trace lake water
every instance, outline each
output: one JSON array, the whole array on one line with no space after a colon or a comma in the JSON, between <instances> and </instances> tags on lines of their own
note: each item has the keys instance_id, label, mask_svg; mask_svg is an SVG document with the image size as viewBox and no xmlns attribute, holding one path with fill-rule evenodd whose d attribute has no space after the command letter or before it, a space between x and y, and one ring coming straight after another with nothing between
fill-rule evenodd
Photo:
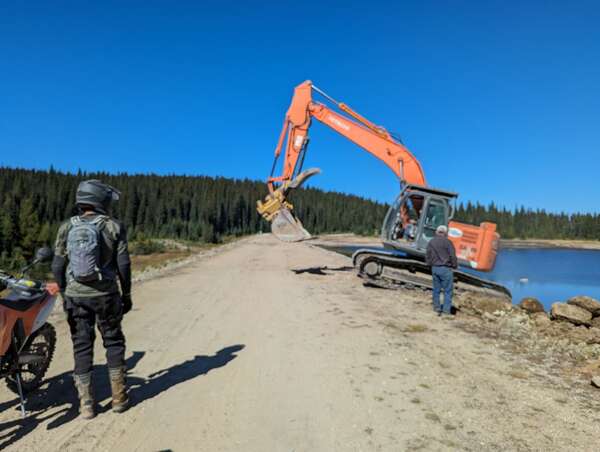
<instances>
[{"instance_id":1,"label":"lake water","mask_svg":"<svg viewBox=\"0 0 600 452\"><path fill-rule=\"evenodd\" d=\"M543 303L546 310L550 309L552 303L559 301L565 301L572 296L585 295L600 299L600 251L592 250L550 249L518 249L502 249L498 256L494 270L488 273L472 272L480 277L498 282L508 288L512 294L514 303L518 303L522 298L530 296L538 299ZM353 246L341 247L326 247L325 248L350 256L353 252L362 247Z\"/></svg>"},{"instance_id":2,"label":"lake water","mask_svg":"<svg viewBox=\"0 0 600 452\"><path fill-rule=\"evenodd\" d=\"M600 251L592 250L548 249L502 249L498 256L494 270L489 273L477 273L482 277L495 281L507 287L512 293L514 303L518 303L523 297L531 296L539 299L548 311L552 303L559 301L565 301L572 296L585 295L600 299ZM524 277L527 281L521 281Z\"/></svg>"}]
</instances>

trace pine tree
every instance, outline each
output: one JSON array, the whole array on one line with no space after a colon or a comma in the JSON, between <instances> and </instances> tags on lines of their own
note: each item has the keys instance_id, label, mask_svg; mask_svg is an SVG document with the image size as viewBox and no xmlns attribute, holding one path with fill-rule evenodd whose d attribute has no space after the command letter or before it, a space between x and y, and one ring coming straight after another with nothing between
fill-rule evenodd
<instances>
[{"instance_id":1,"label":"pine tree","mask_svg":"<svg viewBox=\"0 0 600 452\"><path fill-rule=\"evenodd\" d=\"M34 253L34 250L37 245L40 231L40 225L38 217L33 205L31 198L26 198L24 202L21 204L19 214L19 226L20 246L23 250L23 255L27 258L31 257Z\"/></svg>"}]
</instances>

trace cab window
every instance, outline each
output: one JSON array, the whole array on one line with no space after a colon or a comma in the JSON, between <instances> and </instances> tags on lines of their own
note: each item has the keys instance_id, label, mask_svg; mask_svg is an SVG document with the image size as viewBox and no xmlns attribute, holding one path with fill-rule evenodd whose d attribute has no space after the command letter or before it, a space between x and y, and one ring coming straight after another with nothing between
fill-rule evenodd
<instances>
[{"instance_id":1,"label":"cab window","mask_svg":"<svg viewBox=\"0 0 600 452\"><path fill-rule=\"evenodd\" d=\"M426 215L424 220L423 233L424 238L429 240L433 237L438 226L447 224L447 219L446 217L447 213L446 204L440 201L432 199L428 204Z\"/></svg>"}]
</instances>

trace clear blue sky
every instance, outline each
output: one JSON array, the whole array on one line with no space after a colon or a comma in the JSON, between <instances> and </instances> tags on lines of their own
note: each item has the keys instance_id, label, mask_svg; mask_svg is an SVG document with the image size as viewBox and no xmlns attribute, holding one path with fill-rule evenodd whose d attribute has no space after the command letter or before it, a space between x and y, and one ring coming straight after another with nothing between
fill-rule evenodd
<instances>
[{"instance_id":1,"label":"clear blue sky","mask_svg":"<svg viewBox=\"0 0 600 452\"><path fill-rule=\"evenodd\" d=\"M422 163L430 185L460 192L462 200L492 201L511 207L522 204L554 211L599 211L600 189L600 3L596 1L529 1L517 2L455 1L231 2L185 1L19 2L7 1L0 3L0 165L46 168L168 173L202 174L264 179L271 167L273 150L294 86L307 79L374 121L398 133ZM322 167L323 174L311 180L314 185L390 202L398 192L396 179L382 163L316 122L306 165Z\"/></svg>"}]
</instances>

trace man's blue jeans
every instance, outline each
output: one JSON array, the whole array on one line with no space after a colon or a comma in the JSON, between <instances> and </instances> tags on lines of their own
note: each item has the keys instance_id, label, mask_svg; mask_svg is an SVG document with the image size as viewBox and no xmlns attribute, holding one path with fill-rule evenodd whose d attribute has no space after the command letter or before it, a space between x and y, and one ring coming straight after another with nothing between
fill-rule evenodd
<instances>
[{"instance_id":1,"label":"man's blue jeans","mask_svg":"<svg viewBox=\"0 0 600 452\"><path fill-rule=\"evenodd\" d=\"M453 287L453 272L451 268L446 266L432 266L433 290L433 309L437 312L442 312L446 314L451 314ZM440 302L440 294L443 289L444 297L443 310Z\"/></svg>"}]
</instances>

